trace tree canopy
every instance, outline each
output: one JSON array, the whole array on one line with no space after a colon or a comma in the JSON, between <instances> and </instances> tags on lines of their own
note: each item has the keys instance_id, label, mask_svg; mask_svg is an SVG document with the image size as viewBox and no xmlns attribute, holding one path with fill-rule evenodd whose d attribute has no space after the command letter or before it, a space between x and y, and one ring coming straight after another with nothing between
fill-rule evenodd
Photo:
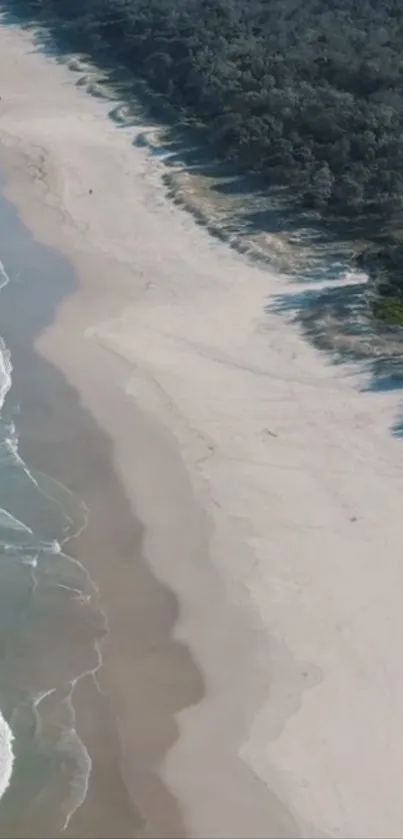
<instances>
[{"instance_id":1,"label":"tree canopy","mask_svg":"<svg viewBox=\"0 0 403 839\"><path fill-rule=\"evenodd\" d=\"M262 175L268 184L286 185L300 204L343 219L373 218L384 231L400 229L403 212L403 6L400 0L247 0L133 0L26 0L30 5L63 18L65 28L89 51L105 48L136 75L146 79L150 87L204 126L210 142L221 156Z\"/></svg>"}]
</instances>

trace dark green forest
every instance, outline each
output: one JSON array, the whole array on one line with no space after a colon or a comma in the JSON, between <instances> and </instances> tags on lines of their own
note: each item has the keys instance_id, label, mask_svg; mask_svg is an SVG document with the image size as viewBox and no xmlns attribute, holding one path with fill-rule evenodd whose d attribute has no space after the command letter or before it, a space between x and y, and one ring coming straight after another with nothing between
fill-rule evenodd
<instances>
[{"instance_id":1,"label":"dark green forest","mask_svg":"<svg viewBox=\"0 0 403 839\"><path fill-rule=\"evenodd\" d=\"M355 223L364 221L384 250L389 236L393 239L394 292L403 299L403 283L400 279L399 241L403 215L403 8L401 0L233 0L26 0L25 5L62 19L65 32L91 54L106 50L177 108L206 128L207 138L219 155L236 163L240 168L259 173L269 185L285 185L299 205L319 210L323 216Z\"/></svg>"}]
</instances>

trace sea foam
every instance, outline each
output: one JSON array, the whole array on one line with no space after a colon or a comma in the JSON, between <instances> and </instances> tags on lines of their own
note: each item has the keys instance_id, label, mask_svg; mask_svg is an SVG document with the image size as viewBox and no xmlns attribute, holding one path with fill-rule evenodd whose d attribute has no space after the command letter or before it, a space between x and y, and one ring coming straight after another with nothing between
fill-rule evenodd
<instances>
[{"instance_id":1,"label":"sea foam","mask_svg":"<svg viewBox=\"0 0 403 839\"><path fill-rule=\"evenodd\" d=\"M12 747L13 735L9 725L0 713L0 798L2 798L9 785L12 773L14 758Z\"/></svg>"},{"instance_id":2,"label":"sea foam","mask_svg":"<svg viewBox=\"0 0 403 839\"><path fill-rule=\"evenodd\" d=\"M13 735L10 727L0 712L0 798L2 798L9 785L13 769L14 756L12 747ZM12 383L12 367L10 354L3 340L0 335L0 411L3 406ZM3 526L6 524L8 528L28 529L5 511L1 509L2 521ZM10 280L9 276L2 261L0 259L0 290L6 286Z\"/></svg>"}]
</instances>

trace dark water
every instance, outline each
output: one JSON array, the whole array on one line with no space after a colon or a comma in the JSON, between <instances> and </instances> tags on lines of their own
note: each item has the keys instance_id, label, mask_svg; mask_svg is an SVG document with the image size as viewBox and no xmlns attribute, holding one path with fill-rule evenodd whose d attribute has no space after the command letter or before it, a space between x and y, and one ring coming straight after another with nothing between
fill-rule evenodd
<instances>
[{"instance_id":1,"label":"dark water","mask_svg":"<svg viewBox=\"0 0 403 839\"><path fill-rule=\"evenodd\" d=\"M0 197L0 444L0 837L30 835L30 824L34 835L52 835L62 829L85 797L91 765L90 757L75 730L74 687L83 675L96 671L100 664L99 640L101 636L102 617L97 606L97 592L85 569L69 553L68 542L85 528L87 517L85 505L66 488L48 476L32 470L19 455L19 425L22 419L21 390L16 394L12 382L23 354L9 352L8 346L30 345L30 336L23 333L33 326L33 305L36 309L36 331L41 317L46 324L57 300L75 280L67 272L63 259L34 242L9 203ZM41 285L42 299L36 299L36 288ZM35 388L35 382L26 381L24 386Z\"/></svg>"}]
</instances>

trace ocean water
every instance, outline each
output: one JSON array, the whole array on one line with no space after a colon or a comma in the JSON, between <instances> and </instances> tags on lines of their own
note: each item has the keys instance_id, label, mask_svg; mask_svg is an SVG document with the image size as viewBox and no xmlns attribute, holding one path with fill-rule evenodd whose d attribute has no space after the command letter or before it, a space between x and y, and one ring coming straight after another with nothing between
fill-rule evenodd
<instances>
[{"instance_id":1,"label":"ocean water","mask_svg":"<svg viewBox=\"0 0 403 839\"><path fill-rule=\"evenodd\" d=\"M22 419L21 406L13 391L13 381L18 369L2 335L0 341L0 837L37 835L52 836L62 831L85 798L91 767L90 757L76 730L74 691L80 678L95 678L101 661L99 643L105 628L97 602L97 590L82 565L69 554L69 542L86 528L88 513L83 502L57 481L32 469L19 454L19 425ZM17 332L16 346L21 344L23 332L31 324L30 298L40 296L40 273L46 271L45 289L52 280L41 247L33 241L8 203L0 197L0 329L12 336ZM49 316L49 295L45 294L44 315ZM51 262L54 282L57 259L53 254ZM38 326L40 299L37 305L35 330Z\"/></svg>"}]
</instances>

